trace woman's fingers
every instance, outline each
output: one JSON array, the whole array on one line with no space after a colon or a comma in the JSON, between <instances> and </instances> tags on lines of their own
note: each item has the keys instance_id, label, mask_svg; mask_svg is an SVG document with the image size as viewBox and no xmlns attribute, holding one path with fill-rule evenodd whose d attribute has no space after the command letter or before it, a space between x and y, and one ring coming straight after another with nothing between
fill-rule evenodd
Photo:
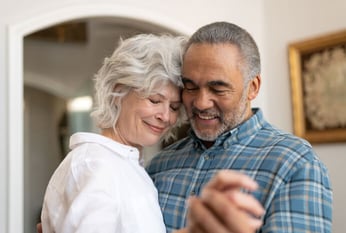
<instances>
[{"instance_id":1,"label":"woman's fingers","mask_svg":"<svg viewBox=\"0 0 346 233\"><path fill-rule=\"evenodd\" d=\"M257 199L254 198L253 195L239 191L240 190L229 190L225 192L226 195L232 203L233 203L239 208L243 210L249 214L258 217L262 217L264 214L264 210L262 206Z\"/></svg>"},{"instance_id":2,"label":"woman's fingers","mask_svg":"<svg viewBox=\"0 0 346 233\"><path fill-rule=\"evenodd\" d=\"M220 221L214 213L209 209L207 207L199 198L192 196L189 199L189 209L188 213L187 226L189 230L189 233L206 233L210 232L210 233L214 232L221 233L226 233L228 232L226 228Z\"/></svg>"},{"instance_id":3,"label":"woman's fingers","mask_svg":"<svg viewBox=\"0 0 346 233\"><path fill-rule=\"evenodd\" d=\"M258 184L252 179L246 175L235 171L229 170L223 170L219 172L206 184L205 188L210 188L222 191L231 188L241 188L249 191L253 191L257 189L258 188Z\"/></svg>"},{"instance_id":4,"label":"woman's fingers","mask_svg":"<svg viewBox=\"0 0 346 233\"><path fill-rule=\"evenodd\" d=\"M253 191L257 189L258 187L257 183L249 177L236 171L228 170L224 170L217 173L203 189L200 198L196 197L190 197L189 202L188 225L189 233L211 233L215 232L222 233L254 233L262 224L262 220L253 216L261 216L264 214L264 210L260 203L251 195L242 191L242 190Z\"/></svg>"}]
</instances>

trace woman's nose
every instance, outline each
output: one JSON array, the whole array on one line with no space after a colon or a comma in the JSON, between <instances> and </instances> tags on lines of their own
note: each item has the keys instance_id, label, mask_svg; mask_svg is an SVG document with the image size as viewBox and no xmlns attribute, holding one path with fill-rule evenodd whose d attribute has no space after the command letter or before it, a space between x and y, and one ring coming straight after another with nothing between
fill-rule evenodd
<instances>
[{"instance_id":1,"label":"woman's nose","mask_svg":"<svg viewBox=\"0 0 346 233\"><path fill-rule=\"evenodd\" d=\"M170 119L170 110L168 105L168 107L166 106L162 106L162 107L158 113L156 114L156 118L159 119L164 122L168 122Z\"/></svg>"}]
</instances>

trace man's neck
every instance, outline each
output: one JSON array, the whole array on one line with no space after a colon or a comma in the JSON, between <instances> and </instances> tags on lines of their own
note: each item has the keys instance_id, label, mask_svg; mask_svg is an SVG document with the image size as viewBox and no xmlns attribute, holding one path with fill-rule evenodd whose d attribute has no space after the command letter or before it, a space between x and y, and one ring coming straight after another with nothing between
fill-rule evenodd
<instances>
[{"instance_id":1,"label":"man's neck","mask_svg":"<svg viewBox=\"0 0 346 233\"><path fill-rule=\"evenodd\" d=\"M215 142L216 141L202 141L203 145L207 148L208 148L212 147Z\"/></svg>"}]
</instances>

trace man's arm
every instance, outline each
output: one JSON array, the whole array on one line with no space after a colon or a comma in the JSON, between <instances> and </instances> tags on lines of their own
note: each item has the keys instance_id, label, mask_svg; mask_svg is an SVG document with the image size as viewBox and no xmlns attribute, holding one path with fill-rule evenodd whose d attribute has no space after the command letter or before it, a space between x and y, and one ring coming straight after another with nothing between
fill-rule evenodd
<instances>
[{"instance_id":1,"label":"man's arm","mask_svg":"<svg viewBox=\"0 0 346 233\"><path fill-rule=\"evenodd\" d=\"M313 160L294 170L287 181L280 186L269 206L265 218L265 223L261 229L264 232L272 232L274 231L280 233L303 232L328 233L332 232L332 192L327 170L324 165L317 160Z\"/></svg>"},{"instance_id":2,"label":"man's arm","mask_svg":"<svg viewBox=\"0 0 346 233\"><path fill-rule=\"evenodd\" d=\"M247 233L254 232L262 225L262 221L254 216L262 216L264 211L261 205L252 195L242 192L243 189L250 191L254 191L257 187L257 184L247 176L237 172L228 170L219 172L203 189L201 197L190 197L189 202L188 224L187 228L190 233L207 232L215 232L222 233L227 232L238 233Z\"/></svg>"}]
</instances>

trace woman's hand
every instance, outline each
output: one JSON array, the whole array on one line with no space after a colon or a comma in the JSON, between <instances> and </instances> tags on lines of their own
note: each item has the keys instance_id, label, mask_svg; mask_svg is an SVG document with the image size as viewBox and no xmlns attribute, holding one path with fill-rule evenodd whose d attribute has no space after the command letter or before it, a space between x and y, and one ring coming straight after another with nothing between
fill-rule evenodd
<instances>
[{"instance_id":1,"label":"woman's hand","mask_svg":"<svg viewBox=\"0 0 346 233\"><path fill-rule=\"evenodd\" d=\"M190 197L189 202L189 206L187 231L190 233L206 233L208 232L213 233L217 232L222 233L230 232L235 233L253 233L263 224L259 217L264 214L264 210L260 203L250 194L245 193L240 190L254 191L257 187L257 185L252 179L245 175L234 171L226 170L220 172L203 188L201 197Z\"/></svg>"}]
</instances>

